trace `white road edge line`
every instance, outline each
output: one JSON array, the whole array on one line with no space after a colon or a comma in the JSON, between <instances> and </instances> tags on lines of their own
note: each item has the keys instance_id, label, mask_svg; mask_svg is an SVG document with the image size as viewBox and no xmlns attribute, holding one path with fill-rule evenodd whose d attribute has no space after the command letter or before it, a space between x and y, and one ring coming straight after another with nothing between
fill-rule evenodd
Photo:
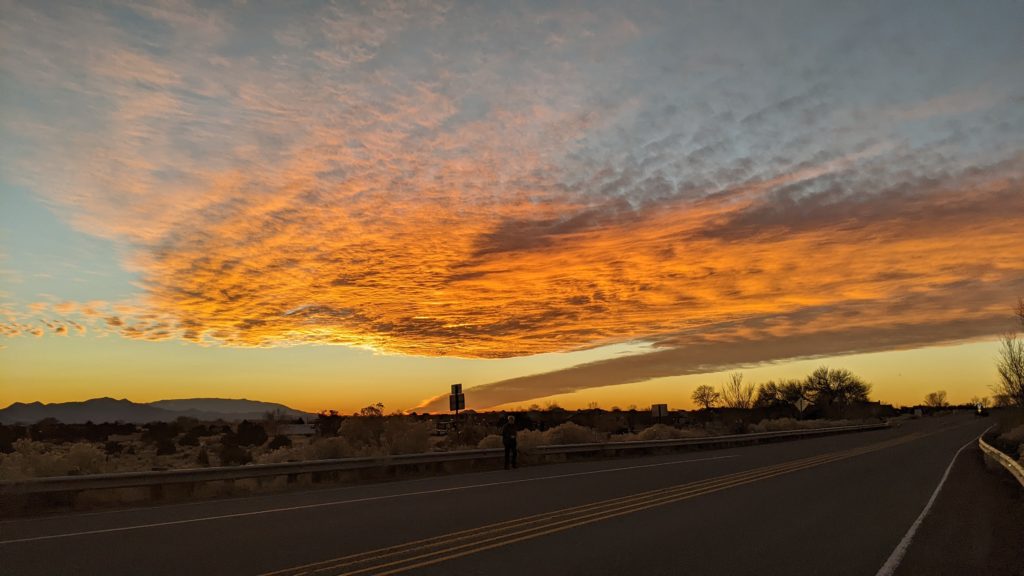
<instances>
[{"instance_id":1,"label":"white road edge line","mask_svg":"<svg viewBox=\"0 0 1024 576\"><path fill-rule=\"evenodd\" d=\"M63 533L16 539L0 540L0 545L30 542L98 534L126 531L225 519L341 505L406 497L450 492L476 488L497 486L592 475L613 472L734 458L740 455L723 455L713 457L657 463L555 475L444 488L328 502L220 515L146 524L68 533Z\"/></svg>"},{"instance_id":2,"label":"white road edge line","mask_svg":"<svg viewBox=\"0 0 1024 576\"><path fill-rule=\"evenodd\" d=\"M930 498L921 512L899 543L876 574L876 576L892 576L904 557L917 531L932 507L959 455L967 448L973 444L991 428L991 426L974 438L963 445L954 455Z\"/></svg>"}]
</instances>

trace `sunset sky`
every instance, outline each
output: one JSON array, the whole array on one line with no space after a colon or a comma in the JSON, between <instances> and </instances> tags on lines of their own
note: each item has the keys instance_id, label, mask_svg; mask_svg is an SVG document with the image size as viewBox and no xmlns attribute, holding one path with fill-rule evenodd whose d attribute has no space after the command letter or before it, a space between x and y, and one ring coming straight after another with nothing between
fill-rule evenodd
<instances>
[{"instance_id":1,"label":"sunset sky","mask_svg":"<svg viewBox=\"0 0 1024 576\"><path fill-rule=\"evenodd\" d=\"M81 400L103 395L134 400L212 396L279 401L299 409L351 411L380 400L388 410L442 408L436 397L461 381L471 408L539 404L691 407L691 391L739 369L752 381L803 376L819 365L848 368L873 383L873 398L897 404L918 404L927 392L945 388L952 403L990 394L998 336L1014 327L1012 309L1024 291L1024 3L1017 0L945 2L431 2L1 2L0 10L0 403Z\"/></svg>"}]
</instances>

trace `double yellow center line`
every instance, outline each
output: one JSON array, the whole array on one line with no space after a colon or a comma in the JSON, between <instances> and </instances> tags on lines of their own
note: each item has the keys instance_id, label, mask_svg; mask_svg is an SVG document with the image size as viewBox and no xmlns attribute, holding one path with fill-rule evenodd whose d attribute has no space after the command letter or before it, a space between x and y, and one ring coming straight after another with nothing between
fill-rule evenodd
<instances>
[{"instance_id":1,"label":"double yellow center line","mask_svg":"<svg viewBox=\"0 0 1024 576\"><path fill-rule=\"evenodd\" d=\"M393 546L345 556L266 574L261 576L293 576L317 574L335 574L342 576L364 574L391 575L584 525L672 503L876 451L913 441L929 434L913 433L898 438L847 450L828 453L704 480L687 483L496 523Z\"/></svg>"}]
</instances>

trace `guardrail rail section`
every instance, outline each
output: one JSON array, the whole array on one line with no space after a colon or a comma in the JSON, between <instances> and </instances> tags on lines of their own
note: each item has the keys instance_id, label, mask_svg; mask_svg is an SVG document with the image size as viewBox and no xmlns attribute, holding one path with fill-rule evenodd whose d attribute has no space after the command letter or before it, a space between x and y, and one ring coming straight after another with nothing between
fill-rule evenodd
<instances>
[{"instance_id":1,"label":"guardrail rail section","mask_svg":"<svg viewBox=\"0 0 1024 576\"><path fill-rule=\"evenodd\" d=\"M984 441L983 437L979 437L979 446L983 452L1001 465L1015 477L1023 488L1024 486L1024 467L1000 450L990 445Z\"/></svg>"},{"instance_id":2,"label":"guardrail rail section","mask_svg":"<svg viewBox=\"0 0 1024 576\"><path fill-rule=\"evenodd\" d=\"M37 478L33 479L0 481L0 496L57 493L78 493L82 491L189 484L280 476L287 476L292 480L299 475L385 468L464 461L501 460L504 450L496 448L398 455L220 467ZM754 444L764 440L805 437L888 428L888 423L874 424L680 439L538 446L531 450L532 454L547 455L590 453L613 453L675 447L717 447Z\"/></svg>"}]
</instances>

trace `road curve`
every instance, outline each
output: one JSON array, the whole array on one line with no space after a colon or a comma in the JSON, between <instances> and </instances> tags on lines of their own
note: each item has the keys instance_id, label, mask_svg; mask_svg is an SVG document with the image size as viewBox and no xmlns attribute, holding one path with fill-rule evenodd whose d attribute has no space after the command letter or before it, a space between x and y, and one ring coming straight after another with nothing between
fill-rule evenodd
<instances>
[{"instance_id":1,"label":"road curve","mask_svg":"<svg viewBox=\"0 0 1024 576\"><path fill-rule=\"evenodd\" d=\"M729 449L571 463L398 482L85 514L0 521L0 564L3 574L273 574L281 576L332 574L787 574L874 575L883 566L927 503L958 450L981 433L990 422L963 415L908 421L892 429ZM980 474L966 490L954 472L944 488L964 502L936 502L936 513L955 518L957 506L972 506L969 493L987 489ZM919 550L936 540L926 519L922 529L925 539L910 542L907 561L958 553L955 549Z\"/></svg>"}]
</instances>

